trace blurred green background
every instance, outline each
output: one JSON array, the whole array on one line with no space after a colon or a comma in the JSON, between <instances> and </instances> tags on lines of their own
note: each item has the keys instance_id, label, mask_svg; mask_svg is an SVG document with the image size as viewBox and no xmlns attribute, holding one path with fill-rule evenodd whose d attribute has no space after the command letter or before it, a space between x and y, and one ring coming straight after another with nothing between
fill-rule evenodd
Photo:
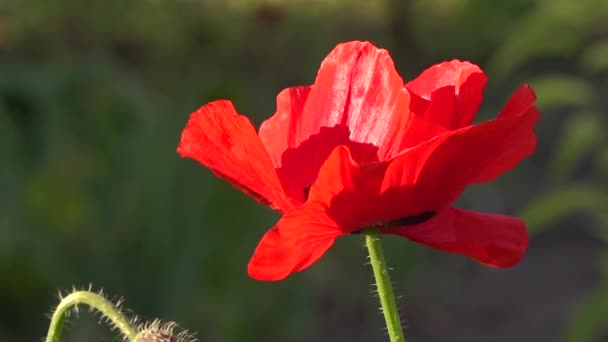
<instances>
[{"instance_id":1,"label":"blurred green background","mask_svg":"<svg viewBox=\"0 0 608 342\"><path fill-rule=\"evenodd\" d=\"M304 272L278 283L259 283L247 277L246 264L261 235L278 217L192 161L178 158L175 149L189 113L208 101L227 97L257 125L275 111L275 96L284 87L312 83L321 60L339 41L368 40L390 51L402 76L409 80L429 65L454 57L482 64L490 79L479 120L491 119L520 84L528 80L537 92L543 117L538 125L539 145L537 153L499 181L470 188L460 202L461 207L519 215L527 220L532 238L524 263L511 270L492 270L461 257L426 249L396 237L384 238L410 341L608 341L608 122L608 0L447 0L317 1L107 0L1 0L0 5L0 341L39 341L46 333L52 307L57 304L57 291L92 285L126 301L126 306L145 319L177 320L204 341L386 341L384 323L372 293L372 278L360 235L341 238L323 260ZM105 341L117 339L94 315L84 312L69 319L64 341Z\"/></svg>"}]
</instances>

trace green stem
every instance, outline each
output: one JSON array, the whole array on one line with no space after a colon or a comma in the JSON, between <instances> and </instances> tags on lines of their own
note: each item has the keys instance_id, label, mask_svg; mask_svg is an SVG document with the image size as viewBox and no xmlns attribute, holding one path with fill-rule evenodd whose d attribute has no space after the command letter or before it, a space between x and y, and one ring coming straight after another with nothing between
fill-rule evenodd
<instances>
[{"instance_id":1,"label":"green stem","mask_svg":"<svg viewBox=\"0 0 608 342\"><path fill-rule=\"evenodd\" d=\"M46 342L60 342L61 336L66 314L71 307L81 304L85 304L99 311L105 317L110 320L111 324L114 326L126 337L127 341L135 341L137 337L137 329L133 327L121 310L111 302L102 296L92 292L86 291L78 291L70 294L61 300L54 312L51 321L46 339Z\"/></svg>"},{"instance_id":2,"label":"green stem","mask_svg":"<svg viewBox=\"0 0 608 342\"><path fill-rule=\"evenodd\" d=\"M386 263L377 229L368 229L364 231L366 243L369 252L370 260L374 275L383 313L386 323L389 337L391 342L405 342L405 338L403 332L390 277L388 267Z\"/></svg>"}]
</instances>

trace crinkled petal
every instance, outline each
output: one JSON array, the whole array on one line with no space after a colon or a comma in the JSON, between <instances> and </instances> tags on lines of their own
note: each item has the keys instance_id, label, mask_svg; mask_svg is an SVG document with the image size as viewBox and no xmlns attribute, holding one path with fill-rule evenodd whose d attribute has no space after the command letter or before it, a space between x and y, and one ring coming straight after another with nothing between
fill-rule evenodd
<instances>
[{"instance_id":1,"label":"crinkled petal","mask_svg":"<svg viewBox=\"0 0 608 342\"><path fill-rule=\"evenodd\" d=\"M481 263L495 267L510 267L520 262L528 246L528 235L524 222L517 218L501 215L483 213L451 208L439 212L435 217L421 224L395 229L391 228L383 229L382 233L401 235L411 240L424 245L449 252L465 255Z\"/></svg>"},{"instance_id":2,"label":"crinkled petal","mask_svg":"<svg viewBox=\"0 0 608 342\"><path fill-rule=\"evenodd\" d=\"M247 194L263 203L281 211L286 211L294 206L290 199L286 196L268 154L261 143L254 128L246 117L238 115L235 109L230 101L220 100L209 103L192 114L183 132L177 151L182 156L194 159Z\"/></svg>"},{"instance_id":3,"label":"crinkled petal","mask_svg":"<svg viewBox=\"0 0 608 342\"><path fill-rule=\"evenodd\" d=\"M429 68L416 78L406 84L406 88L412 93L412 108L414 112L437 123L446 128L452 130L467 126L471 124L482 101L482 94L488 79L479 67L473 64L457 60L453 60L435 65Z\"/></svg>"},{"instance_id":4,"label":"crinkled petal","mask_svg":"<svg viewBox=\"0 0 608 342\"><path fill-rule=\"evenodd\" d=\"M256 249L248 265L248 272L251 277L258 280L275 281L283 279L289 275L307 268L321 257L332 245L336 237L343 234L335 223L324 214L323 208L316 206L308 206L305 210L295 209L285 214L275 227L268 231L263 237Z\"/></svg>"}]
</instances>

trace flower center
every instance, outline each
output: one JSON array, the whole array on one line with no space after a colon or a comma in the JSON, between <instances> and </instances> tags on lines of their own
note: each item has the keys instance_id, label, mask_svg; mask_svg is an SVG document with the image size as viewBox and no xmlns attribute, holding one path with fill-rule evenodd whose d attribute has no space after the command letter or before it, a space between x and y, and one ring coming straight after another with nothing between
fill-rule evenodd
<instances>
[{"instance_id":1,"label":"flower center","mask_svg":"<svg viewBox=\"0 0 608 342\"><path fill-rule=\"evenodd\" d=\"M408 216L394 220L380 223L373 225L369 228L395 228L407 226L411 226L423 223L429 220L435 216L437 212L430 210L414 215ZM350 234L360 234L362 229L357 230Z\"/></svg>"},{"instance_id":2,"label":"flower center","mask_svg":"<svg viewBox=\"0 0 608 342\"><path fill-rule=\"evenodd\" d=\"M382 222L373 225L368 228L395 228L407 226L411 226L423 223L429 220L435 216L436 212L432 210L428 210L419 214L413 215L408 216L394 220ZM301 187L303 192L305 201L309 198L309 196L311 185ZM363 229L362 228L351 233L352 234L360 234Z\"/></svg>"},{"instance_id":3,"label":"flower center","mask_svg":"<svg viewBox=\"0 0 608 342\"><path fill-rule=\"evenodd\" d=\"M423 223L429 220L436 215L436 212L429 210L416 215L408 216L395 220L382 223L373 227L382 228L395 228L405 226L411 226Z\"/></svg>"}]
</instances>

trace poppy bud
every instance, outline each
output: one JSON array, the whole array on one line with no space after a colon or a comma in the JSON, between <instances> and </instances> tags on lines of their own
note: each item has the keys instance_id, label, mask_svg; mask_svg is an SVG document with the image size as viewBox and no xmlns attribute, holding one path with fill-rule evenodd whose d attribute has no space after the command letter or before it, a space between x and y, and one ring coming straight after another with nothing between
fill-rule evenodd
<instances>
[{"instance_id":1,"label":"poppy bud","mask_svg":"<svg viewBox=\"0 0 608 342\"><path fill-rule=\"evenodd\" d=\"M153 322L144 324L140 327L139 332L135 340L137 342L195 342L198 340L186 331L181 331L178 333L174 333L175 328L177 327L177 323L173 322L163 323L158 320L154 320Z\"/></svg>"}]
</instances>

